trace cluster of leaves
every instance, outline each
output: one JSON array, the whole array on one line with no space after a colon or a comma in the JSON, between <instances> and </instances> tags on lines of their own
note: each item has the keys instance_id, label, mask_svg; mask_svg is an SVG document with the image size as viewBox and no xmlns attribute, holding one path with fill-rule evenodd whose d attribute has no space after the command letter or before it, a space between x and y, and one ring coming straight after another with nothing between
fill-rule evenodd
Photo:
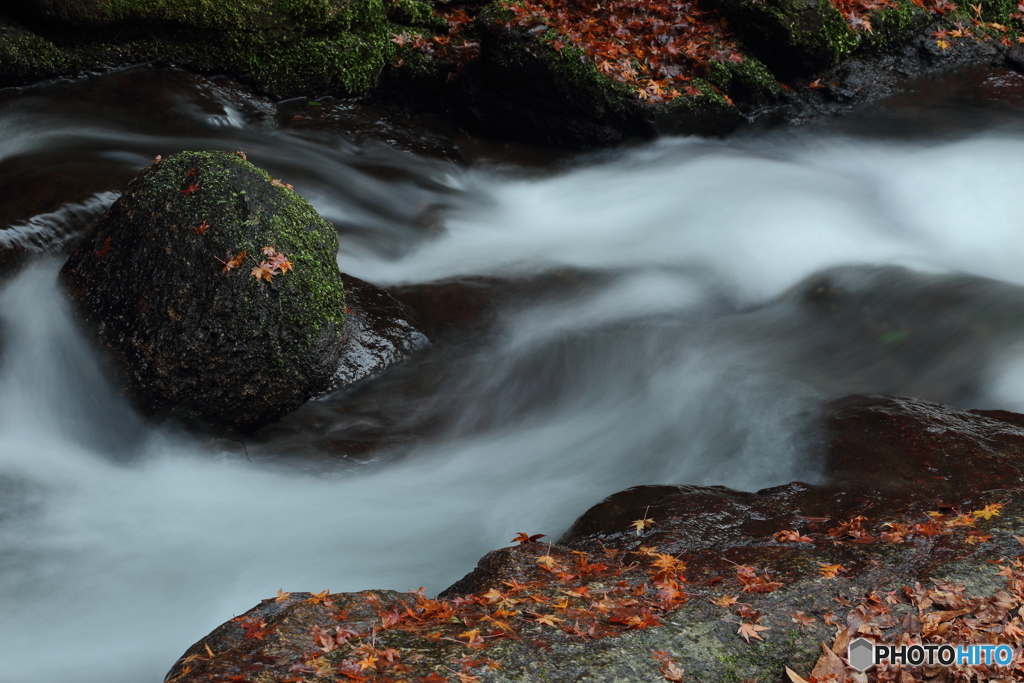
<instances>
[{"instance_id":1,"label":"cluster of leaves","mask_svg":"<svg viewBox=\"0 0 1024 683\"><path fill-rule=\"evenodd\" d=\"M540 535L519 534L516 539L532 562L534 579L510 580L485 592L446 599L428 598L421 587L402 600L384 601L371 592L364 599L378 620L364 630L354 630L348 614L326 590L303 600L307 603L322 606L338 624L332 627L314 626L309 632L308 649L291 664L281 683L298 683L312 676L359 683L476 683L482 679L475 671L501 669L501 664L479 653L500 640L541 637L541 631L558 632L570 640L592 640L659 625L663 615L691 599L683 592L685 564L677 558L646 547L634 552L607 551L601 559L582 552L571 552L537 542ZM429 642L452 644L450 660L425 672L424 654L388 646L385 642L398 633L412 634ZM257 613L233 619L242 640L265 640L275 629ZM188 675L196 661L210 662L220 655L206 647L206 652L185 657L175 681ZM659 663L667 680L682 681L683 672L667 653ZM243 670L208 679L220 683L248 680ZM295 602L295 596L279 591L276 602Z\"/></svg>"},{"instance_id":2,"label":"cluster of leaves","mask_svg":"<svg viewBox=\"0 0 1024 683\"><path fill-rule=\"evenodd\" d=\"M435 10L448 24L448 35L425 35L418 33L401 32L390 39L400 47L408 47L428 58L434 58L453 64L455 68L447 79L452 80L463 65L478 56L480 52L480 43L465 30L473 23L473 18L461 9L453 9L446 11ZM397 57L397 65L400 66L405 63L403 57Z\"/></svg>"},{"instance_id":3,"label":"cluster of leaves","mask_svg":"<svg viewBox=\"0 0 1024 683\"><path fill-rule=\"evenodd\" d=\"M824 623L837 629L831 647L822 642L822 653L807 680L790 669L787 674L793 683L839 683L845 681L868 681L867 676L853 669L843 657L850 642L860 637L896 645L908 645L914 643L965 645L970 644L1007 644L1017 648L1024 639L1024 554L998 564L999 574L1005 578L1007 586L988 597L967 597L965 587L951 582L932 579L933 588L918 583L901 591L873 592L856 603L845 598L835 598L838 603L851 608L843 623L832 611L822 615ZM992 503L970 513L930 511L926 520L915 522L891 522L883 524L874 536L864 527L865 517L857 516L824 533L834 543L906 542L915 537L929 540L963 531L963 542L973 545L990 541L992 536L976 529L977 522L999 516L1004 504ZM948 668L940 666L914 666L886 663L871 671L871 679L880 683L911 683L917 681L940 681L947 683L1020 680L1024 674L1024 653L1019 653L1011 671L981 664L957 664ZM799 611L789 616L801 629L815 620ZM908 605L917 611L899 619L892 613L895 605ZM827 571L840 565L821 565L826 579L835 575ZM1017 539L1024 546L1024 536Z\"/></svg>"},{"instance_id":4,"label":"cluster of leaves","mask_svg":"<svg viewBox=\"0 0 1024 683\"><path fill-rule=\"evenodd\" d=\"M1005 577L1007 586L988 597L968 597L964 585L933 579L931 588L918 583L901 591L873 592L857 601L841 600L851 607L844 622L830 612L824 618L825 623L836 628L836 634L831 646L821 643L822 653L807 679L787 668L791 683L838 683L850 680L867 681L867 676L851 668L843 657L850 642L860 637L896 645L923 643L938 645L1007 644L1017 649L1024 638L1024 627L1020 615L1024 599L1024 556L1019 556L999 565L1001 576ZM911 666L886 662L871 671L871 679L880 683L910 683L918 681L940 681L944 683L999 682L1021 679L1024 674L1024 655L1019 654L1015 662L1005 668L982 664L955 664L949 667L934 665ZM909 614L900 619L892 611L898 604L912 607Z\"/></svg>"},{"instance_id":5,"label":"cluster of leaves","mask_svg":"<svg viewBox=\"0 0 1024 683\"><path fill-rule=\"evenodd\" d=\"M865 31L871 33L873 29L869 15L877 11L898 5L894 0L832 0L832 3L842 15L850 27L856 31ZM934 2L934 0L914 0L917 5L924 7L924 2ZM944 3L946 0L937 0Z\"/></svg>"},{"instance_id":6,"label":"cluster of leaves","mask_svg":"<svg viewBox=\"0 0 1024 683\"><path fill-rule=\"evenodd\" d=\"M963 14L948 28L939 29L933 33L938 47L944 51L950 48L954 41L969 39L974 40L996 40L1005 47L1012 47L1014 43L1010 36L1016 35L1016 42L1024 44L1024 37L1010 27L996 22L985 21L982 15L983 5L979 4L969 5L973 13L973 17L965 18ZM1020 3L1017 7L1021 11L1008 14L1009 18L1024 23L1024 3Z\"/></svg>"},{"instance_id":7,"label":"cluster of leaves","mask_svg":"<svg viewBox=\"0 0 1024 683\"><path fill-rule=\"evenodd\" d=\"M580 49L595 62L599 71L634 88L640 98L656 104L682 95L698 96L704 94L690 82L705 72L707 62L743 62L743 57L724 21L715 10L702 8L693 0L648 1L644 0L613 0L609 2L595 3L579 0L568 2L561 0L526 0L505 5L513 15L511 23L521 30L532 32L544 27L556 27L559 37L549 41L551 48L561 51L567 42Z\"/></svg>"},{"instance_id":8,"label":"cluster of leaves","mask_svg":"<svg viewBox=\"0 0 1024 683\"><path fill-rule=\"evenodd\" d=\"M283 254L278 253L273 246L265 246L260 250L267 258L260 263L251 271L251 275L258 280L262 279L268 282L272 282L274 276L287 272L293 269L293 263Z\"/></svg>"},{"instance_id":9,"label":"cluster of leaves","mask_svg":"<svg viewBox=\"0 0 1024 683\"><path fill-rule=\"evenodd\" d=\"M302 683L314 677L361 683L480 683L483 670L501 669L501 664L483 655L489 645L506 640L531 639L535 647L545 647L552 634L568 640L589 641L661 625L665 616L691 600L697 592L687 592L686 564L678 557L642 545L637 551L605 550L602 554L570 551L538 541L544 536L519 533L513 541L521 544L516 560L525 562L525 573L479 593L444 599L428 598L422 588L401 599L384 601L375 593L365 594L368 613L377 617L354 622L327 589L304 599L279 591L276 602L317 604L336 624L312 626L303 653L288 658L291 666L277 677L283 683ZM874 591L858 601L839 596L834 600L849 610L843 619L832 610L816 616L797 610L788 617L802 631L819 620L837 630L831 647L822 642L822 655L807 679L789 670L792 683L840 683L848 680L867 681L866 677L850 668L843 656L850 641L862 636L890 643L1020 643L1024 635L1024 559L1024 555L998 564L1008 586L989 597L967 598L964 587L933 579L933 587L914 586L886 592ZM786 528L773 536L778 543L801 545L928 542L942 535L964 533L966 543L982 543L992 538L975 528L979 521L999 516L1004 504L993 503L969 513L933 511L920 521L889 522L868 530L866 517L856 516L826 529L800 532ZM761 639L772 628L760 611L740 597L773 592L784 586L766 571L747 565L735 565L735 578L722 584L738 590L707 599L730 612L723 620L737 625L736 635L748 643ZM989 681L1001 673L979 665L959 665L939 673L928 667L883 666L871 674L880 683ZM275 631L258 612L234 619L241 640L263 640ZM448 646L439 650L442 660L428 660L420 649L392 647L399 633ZM684 681L685 673L669 651L651 653L665 681ZM195 660L213 661L219 655L206 646L206 654L190 654L174 681L188 675ZM818 562L822 580L833 581L846 571L841 565ZM248 681L243 670L228 669L231 673L208 679L213 683ZM1014 665L1015 681L1024 675L1024 654ZM630 526L638 530L656 523L645 516ZM897 604L905 615L901 620L894 613Z\"/></svg>"}]
</instances>

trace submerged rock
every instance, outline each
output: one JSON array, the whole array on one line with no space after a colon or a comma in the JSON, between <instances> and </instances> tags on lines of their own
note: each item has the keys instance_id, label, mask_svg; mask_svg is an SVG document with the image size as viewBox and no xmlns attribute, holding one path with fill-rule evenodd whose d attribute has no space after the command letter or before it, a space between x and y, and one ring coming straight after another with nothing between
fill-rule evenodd
<instances>
[{"instance_id":1,"label":"submerged rock","mask_svg":"<svg viewBox=\"0 0 1024 683\"><path fill-rule=\"evenodd\" d=\"M720 683L748 680L785 681L785 666L819 680L851 673L844 661L847 643L863 634L882 643L927 637L931 643L1016 642L1013 629L1024 598L1024 571L1018 561L995 566L1001 558L1020 557L1024 515L1024 416L1000 411L964 411L910 399L872 396L845 398L826 407L830 481L820 486L795 483L749 494L717 487L640 487L617 494L588 511L556 546L520 533L519 546L489 552L475 570L433 600L418 592L292 593L264 601L194 644L171 669L166 680L181 683L248 677L252 681L346 679L372 681L614 681L695 680ZM890 681L941 680L931 668L886 669Z\"/></svg>"},{"instance_id":2,"label":"submerged rock","mask_svg":"<svg viewBox=\"0 0 1024 683\"><path fill-rule=\"evenodd\" d=\"M220 152L182 152L145 169L118 199L61 269L61 281L118 365L134 399L148 412L168 410L183 416L248 431L275 420L327 388L338 370L344 332L345 306L343 284L335 262L338 245L336 232L306 201L239 156Z\"/></svg>"}]
</instances>

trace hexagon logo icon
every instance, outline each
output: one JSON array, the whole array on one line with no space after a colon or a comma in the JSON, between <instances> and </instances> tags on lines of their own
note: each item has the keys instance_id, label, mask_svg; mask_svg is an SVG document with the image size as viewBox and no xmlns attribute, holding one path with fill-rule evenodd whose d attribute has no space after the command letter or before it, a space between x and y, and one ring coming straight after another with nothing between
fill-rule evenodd
<instances>
[{"instance_id":1,"label":"hexagon logo icon","mask_svg":"<svg viewBox=\"0 0 1024 683\"><path fill-rule=\"evenodd\" d=\"M865 671L874 664L874 646L872 642L862 637L861 637L849 643L847 656L850 666L861 672Z\"/></svg>"}]
</instances>

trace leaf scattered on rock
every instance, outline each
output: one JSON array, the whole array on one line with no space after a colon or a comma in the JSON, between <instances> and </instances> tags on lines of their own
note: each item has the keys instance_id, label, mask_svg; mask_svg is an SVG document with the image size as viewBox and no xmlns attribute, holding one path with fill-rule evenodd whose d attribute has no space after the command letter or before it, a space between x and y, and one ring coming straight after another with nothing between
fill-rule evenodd
<instances>
[{"instance_id":1,"label":"leaf scattered on rock","mask_svg":"<svg viewBox=\"0 0 1024 683\"><path fill-rule=\"evenodd\" d=\"M112 250L111 243L111 237L106 237L99 250L94 251L97 257L103 257L107 255Z\"/></svg>"},{"instance_id":2,"label":"leaf scattered on rock","mask_svg":"<svg viewBox=\"0 0 1024 683\"><path fill-rule=\"evenodd\" d=\"M239 267L247 255L247 251L241 251L227 261L221 261L224 265L222 272L228 273L232 270Z\"/></svg>"},{"instance_id":3,"label":"leaf scattered on rock","mask_svg":"<svg viewBox=\"0 0 1024 683\"><path fill-rule=\"evenodd\" d=\"M272 283L274 276L280 275L293 269L293 263L283 254L278 253L273 246L265 246L260 250L267 258L251 270L251 275L258 280L262 279Z\"/></svg>"}]
</instances>

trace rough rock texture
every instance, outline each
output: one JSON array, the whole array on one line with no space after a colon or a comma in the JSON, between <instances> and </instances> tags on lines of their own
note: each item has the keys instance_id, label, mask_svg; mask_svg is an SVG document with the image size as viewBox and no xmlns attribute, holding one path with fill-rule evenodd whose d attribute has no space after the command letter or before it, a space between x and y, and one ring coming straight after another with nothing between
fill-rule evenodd
<instances>
[{"instance_id":1,"label":"rough rock texture","mask_svg":"<svg viewBox=\"0 0 1024 683\"><path fill-rule=\"evenodd\" d=\"M222 152L183 152L145 169L88 235L61 271L62 282L113 357L137 402L149 412L165 410L224 426L251 429L276 419L327 388L338 367L344 323L344 290L335 260L338 245L336 232L307 202L240 157ZM260 252L270 246L293 262L293 269L267 279L254 278L249 271L270 257Z\"/></svg>"},{"instance_id":2,"label":"rough rock texture","mask_svg":"<svg viewBox=\"0 0 1024 683\"><path fill-rule=\"evenodd\" d=\"M84 2L41 0L0 11L0 31L8 40L0 42L0 87L23 85L37 80L146 62L171 63L200 71L228 73L254 84L276 97L332 93L347 95L363 94L372 89L395 51L383 0L273 0L267 3L250 0L203 0L130 2L123 0L91 0Z\"/></svg>"},{"instance_id":3,"label":"rough rock texture","mask_svg":"<svg viewBox=\"0 0 1024 683\"><path fill-rule=\"evenodd\" d=\"M963 411L909 399L855 395L826 407L831 482L818 486L797 483L748 494L717 487L640 487L617 494L588 511L556 546L521 535L522 545L488 553L471 573L433 600L419 594L384 592L319 595L296 593L265 601L193 645L171 669L168 682L223 681L239 675L253 681L405 680L414 681L468 680L497 681L656 681L685 670L686 680L737 683L744 680L783 681L786 665L805 676L847 672L841 658L849 641L862 633L891 643L901 637L940 642L1015 642L1011 624L1024 599L1024 571L1010 559L1022 554L1020 535L1024 529L1024 416L1000 411ZM886 681L952 681L945 671L907 667L902 674L889 668ZM736 632L743 623L753 636L748 643Z\"/></svg>"},{"instance_id":4,"label":"rough rock texture","mask_svg":"<svg viewBox=\"0 0 1024 683\"><path fill-rule=\"evenodd\" d=\"M484 134L569 149L611 145L660 133L722 135L758 118L767 121L798 121L848 111L913 86L912 80L975 65L1024 64L1013 46L1024 27L1014 4L1005 0L979 3L889 1L869 4L830 0L721 0L699 4L697 41L713 33L719 37L702 46L668 34L658 36L658 55L614 33L578 45L551 12L538 19L540 5L426 0L37 0L0 11L0 88L142 63L168 63L207 73L225 73L250 83L274 97L341 95L368 97L391 108L419 114L430 110ZM598 23L611 21L599 5L588 10ZM652 64L670 67L668 71L651 72ZM638 36L664 29L638 28ZM587 6L574 2L564 6L579 9Z\"/></svg>"}]
</instances>

